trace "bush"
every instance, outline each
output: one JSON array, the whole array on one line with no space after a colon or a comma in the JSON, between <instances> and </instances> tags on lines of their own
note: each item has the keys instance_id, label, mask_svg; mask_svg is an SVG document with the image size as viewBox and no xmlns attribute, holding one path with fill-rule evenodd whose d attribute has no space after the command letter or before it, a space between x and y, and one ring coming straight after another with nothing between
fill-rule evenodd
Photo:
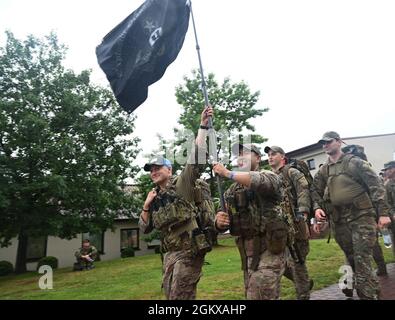
<instances>
[{"instance_id":1,"label":"bush","mask_svg":"<svg viewBox=\"0 0 395 320\"><path fill-rule=\"evenodd\" d=\"M123 258L130 257L134 257L135 255L135 251L132 247L128 247L124 249L121 252L121 257Z\"/></svg>"},{"instance_id":2,"label":"bush","mask_svg":"<svg viewBox=\"0 0 395 320\"><path fill-rule=\"evenodd\" d=\"M9 274L14 272L13 264L7 261L0 261L0 276L5 276Z\"/></svg>"},{"instance_id":3,"label":"bush","mask_svg":"<svg viewBox=\"0 0 395 320\"><path fill-rule=\"evenodd\" d=\"M55 257L51 256L47 256L40 259L37 266L37 270L43 265L48 265L53 269L57 269L58 267L58 259Z\"/></svg>"}]
</instances>

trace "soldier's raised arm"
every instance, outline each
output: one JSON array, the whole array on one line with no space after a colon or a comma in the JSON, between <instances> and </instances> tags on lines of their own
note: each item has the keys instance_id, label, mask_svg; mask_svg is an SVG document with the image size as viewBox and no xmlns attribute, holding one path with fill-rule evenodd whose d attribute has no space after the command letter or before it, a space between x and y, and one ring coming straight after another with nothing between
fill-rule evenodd
<instances>
[{"instance_id":1,"label":"soldier's raised arm","mask_svg":"<svg viewBox=\"0 0 395 320\"><path fill-rule=\"evenodd\" d=\"M176 184L177 192L187 200L192 202L194 199L194 190L195 182L199 177L204 168L207 163L206 151L207 151L206 145L207 131L208 118L213 116L213 108L210 106L206 106L202 112L201 117L200 127L198 131L194 146L185 166L177 180Z\"/></svg>"},{"instance_id":2,"label":"soldier's raised arm","mask_svg":"<svg viewBox=\"0 0 395 320\"><path fill-rule=\"evenodd\" d=\"M237 172L228 170L224 165L220 163L216 163L213 168L215 172L221 176L230 178L236 182L247 187L252 190L264 193L279 192L281 184L279 177L274 173L268 170L257 171L241 172Z\"/></svg>"}]
</instances>

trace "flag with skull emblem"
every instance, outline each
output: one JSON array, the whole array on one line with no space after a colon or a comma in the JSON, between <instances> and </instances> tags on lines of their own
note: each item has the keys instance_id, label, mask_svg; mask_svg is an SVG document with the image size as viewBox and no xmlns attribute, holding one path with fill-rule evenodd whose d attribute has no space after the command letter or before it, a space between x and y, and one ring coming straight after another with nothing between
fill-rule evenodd
<instances>
[{"instance_id":1,"label":"flag with skull emblem","mask_svg":"<svg viewBox=\"0 0 395 320\"><path fill-rule=\"evenodd\" d=\"M142 5L104 37L103 41L96 49L98 63L106 75L116 98L121 107L128 112L132 112L146 100L148 93L148 86L159 80L164 74L167 68L176 58L183 44L186 33L188 29L190 11L189 0L146 0Z\"/></svg>"}]
</instances>

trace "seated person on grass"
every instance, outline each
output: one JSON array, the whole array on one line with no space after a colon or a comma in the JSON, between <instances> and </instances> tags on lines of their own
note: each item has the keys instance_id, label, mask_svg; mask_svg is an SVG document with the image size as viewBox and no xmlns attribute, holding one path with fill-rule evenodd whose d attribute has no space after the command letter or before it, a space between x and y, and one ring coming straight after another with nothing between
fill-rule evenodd
<instances>
[{"instance_id":1,"label":"seated person on grass","mask_svg":"<svg viewBox=\"0 0 395 320\"><path fill-rule=\"evenodd\" d=\"M79 270L89 270L94 268L93 262L97 257L97 249L93 246L91 245L89 240L85 239L82 243L82 247L77 251L76 251L75 255L77 259L77 263L74 264L74 271Z\"/></svg>"}]
</instances>

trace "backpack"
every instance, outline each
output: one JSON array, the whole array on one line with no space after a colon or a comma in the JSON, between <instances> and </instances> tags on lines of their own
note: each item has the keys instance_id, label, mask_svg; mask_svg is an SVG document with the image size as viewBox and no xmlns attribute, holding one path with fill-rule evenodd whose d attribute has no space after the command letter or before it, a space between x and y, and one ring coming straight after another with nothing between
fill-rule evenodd
<instances>
[{"instance_id":1,"label":"backpack","mask_svg":"<svg viewBox=\"0 0 395 320\"><path fill-rule=\"evenodd\" d=\"M366 155L364 151L364 147L360 145L354 144L350 145L347 145L340 150L347 155L351 155L345 159L343 167L341 171L345 174L349 176L354 180L365 188L367 193L369 193L369 188L358 177L351 174L347 171L349 164L350 160L354 157L360 158L362 160L368 162L367 156ZM323 171L324 173L325 178L328 180L329 177L328 168L326 165L326 170ZM371 166L370 162L368 164Z\"/></svg>"},{"instance_id":2,"label":"backpack","mask_svg":"<svg viewBox=\"0 0 395 320\"><path fill-rule=\"evenodd\" d=\"M367 157L364 151L364 147L360 145L352 144L354 145L348 145L342 148L342 152L346 154L351 154L356 156L360 158L365 161L369 161L367 159Z\"/></svg>"},{"instance_id":3,"label":"backpack","mask_svg":"<svg viewBox=\"0 0 395 320\"><path fill-rule=\"evenodd\" d=\"M305 161L291 158L288 162L289 166L296 169L303 173L310 187L313 185L313 178L308 167L308 166Z\"/></svg>"},{"instance_id":4,"label":"backpack","mask_svg":"<svg viewBox=\"0 0 395 320\"><path fill-rule=\"evenodd\" d=\"M285 187L293 185L292 184L291 179L289 175L289 168L293 168L296 169L302 173L307 181L310 192L311 194L311 189L313 185L313 178L308 167L308 166L305 161L291 158L288 161L286 168L287 171L285 175L287 181L283 181L285 182ZM311 196L310 198L310 209L309 216L314 214L313 213L313 201ZM293 195L292 195L295 200L296 196L294 193Z\"/></svg>"}]
</instances>

